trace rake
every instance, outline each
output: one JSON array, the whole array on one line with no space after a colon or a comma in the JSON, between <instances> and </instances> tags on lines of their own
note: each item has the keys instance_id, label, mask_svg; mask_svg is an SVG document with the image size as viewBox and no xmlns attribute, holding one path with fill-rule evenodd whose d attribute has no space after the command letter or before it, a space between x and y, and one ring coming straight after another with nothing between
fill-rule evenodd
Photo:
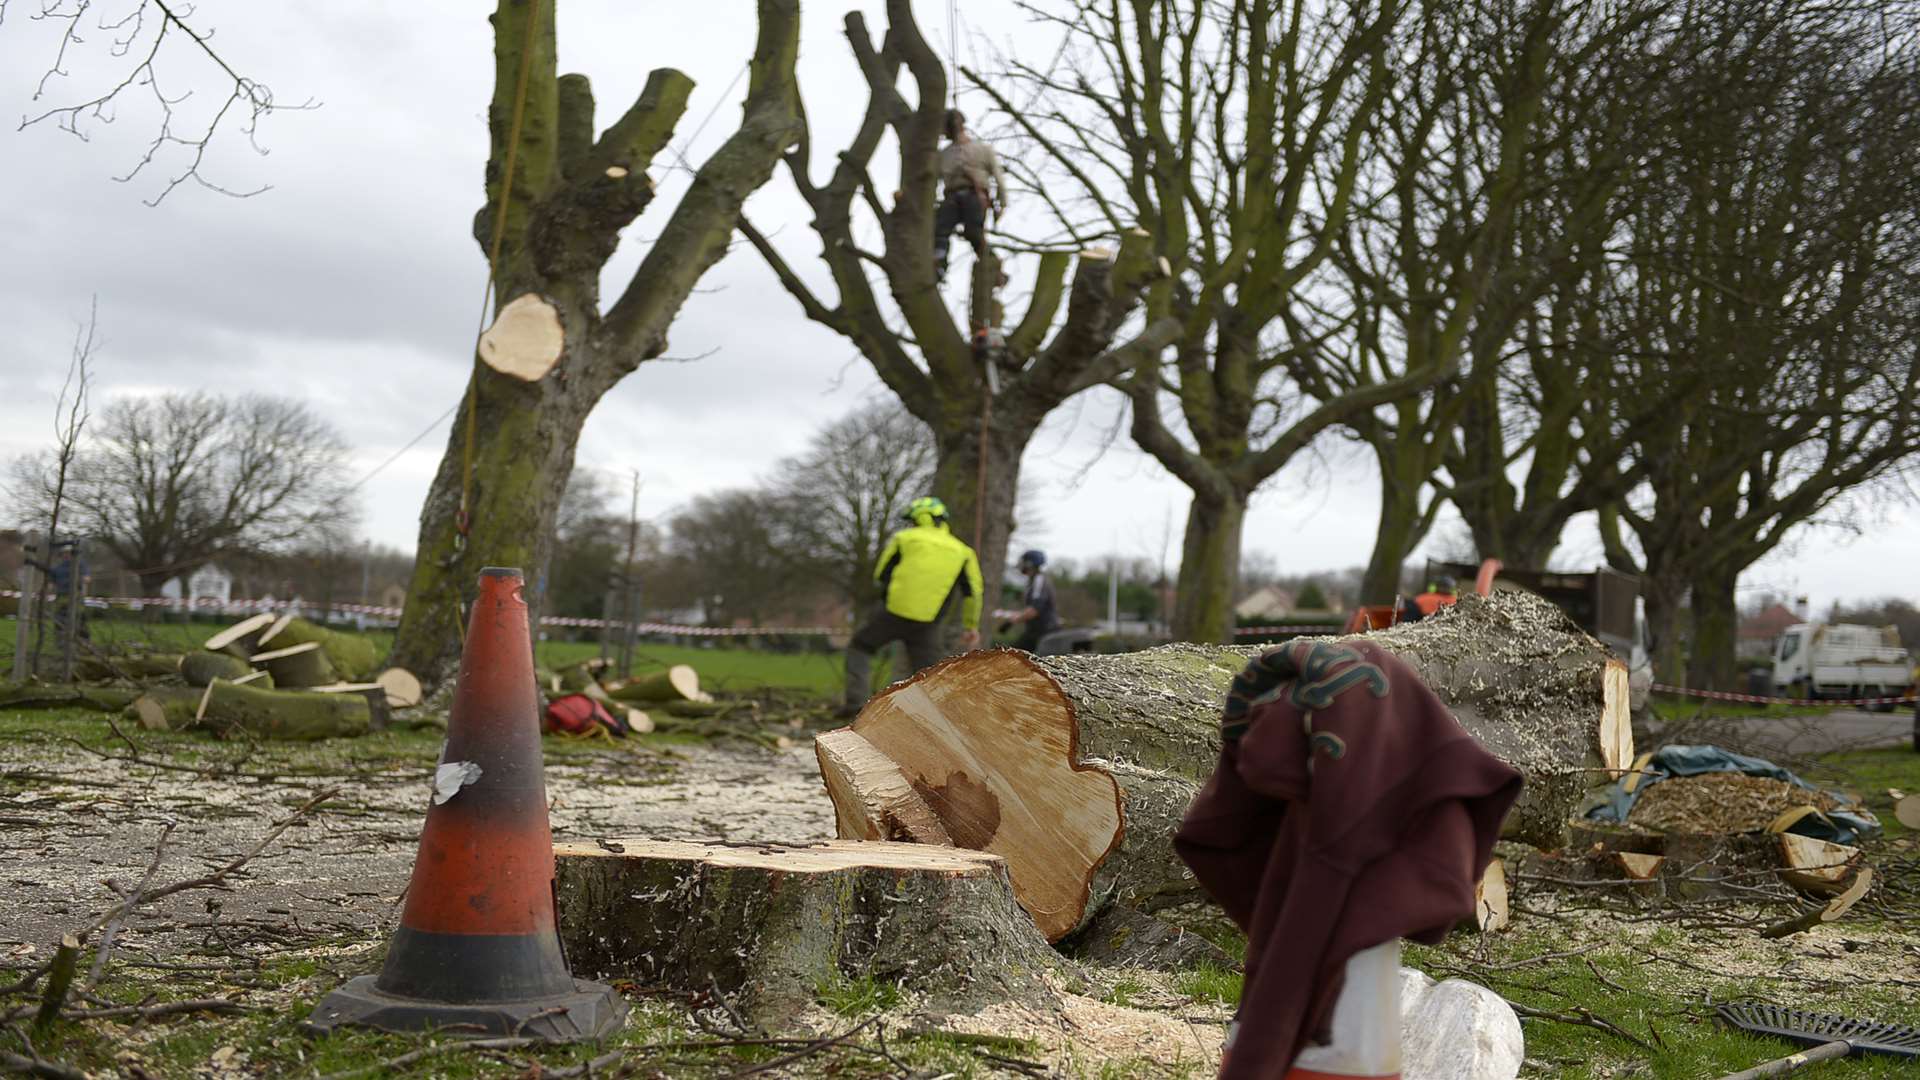
<instances>
[{"instance_id":1,"label":"rake","mask_svg":"<svg viewBox=\"0 0 1920 1080\"><path fill-rule=\"evenodd\" d=\"M1830 1014L1806 1012L1757 1003L1731 1003L1718 1006L1718 1013L1727 1024L1747 1032L1775 1036L1812 1047L1808 1050L1723 1077L1722 1080L1745 1080L1783 1075L1804 1065L1845 1057L1855 1052L1874 1053L1911 1058L1920 1057L1920 1028L1857 1020Z\"/></svg>"}]
</instances>

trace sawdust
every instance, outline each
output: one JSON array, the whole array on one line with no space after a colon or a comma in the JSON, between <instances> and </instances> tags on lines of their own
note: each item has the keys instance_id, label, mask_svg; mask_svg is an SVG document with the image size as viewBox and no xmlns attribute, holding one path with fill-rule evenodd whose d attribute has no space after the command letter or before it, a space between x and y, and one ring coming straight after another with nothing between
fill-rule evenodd
<instances>
[{"instance_id":1,"label":"sawdust","mask_svg":"<svg viewBox=\"0 0 1920 1080\"><path fill-rule=\"evenodd\" d=\"M1731 772L1720 772L1665 779L1648 787L1628 813L1629 824L1667 832L1706 833L1735 833L1763 830L1783 812L1808 804L1824 812L1840 805L1839 801L1826 793L1774 779Z\"/></svg>"},{"instance_id":2,"label":"sawdust","mask_svg":"<svg viewBox=\"0 0 1920 1080\"><path fill-rule=\"evenodd\" d=\"M1225 1010L1194 1004L1164 984L1164 975L1142 971L1133 976L1145 985L1141 1004L1158 1007L1131 1008L1068 992L1060 993L1060 1013L1051 1016L1010 1003L991 1005L971 1015L946 1017L940 1027L948 1031L1017 1038L1033 1042L1042 1060L1067 1075L1100 1074L1101 1064L1131 1060L1152 1063L1156 1075L1174 1076L1190 1070L1193 1076L1211 1075L1217 1066L1229 1017Z\"/></svg>"}]
</instances>

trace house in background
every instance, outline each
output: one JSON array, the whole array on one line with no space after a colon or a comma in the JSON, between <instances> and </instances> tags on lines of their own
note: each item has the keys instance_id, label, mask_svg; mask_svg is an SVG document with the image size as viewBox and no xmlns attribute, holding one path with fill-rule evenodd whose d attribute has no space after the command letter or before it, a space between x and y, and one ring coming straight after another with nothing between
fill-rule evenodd
<instances>
[{"instance_id":1,"label":"house in background","mask_svg":"<svg viewBox=\"0 0 1920 1080\"><path fill-rule=\"evenodd\" d=\"M195 570L183 583L180 577L171 578L162 586L161 595L169 599L186 599L190 605L199 606L203 601L209 606L224 607L231 602L234 579L230 573L212 564L206 564Z\"/></svg>"},{"instance_id":2,"label":"house in background","mask_svg":"<svg viewBox=\"0 0 1920 1080\"><path fill-rule=\"evenodd\" d=\"M1279 619L1291 613L1295 608L1296 600L1293 592L1275 585L1267 585L1256 590L1235 605L1235 614L1241 619Z\"/></svg>"},{"instance_id":3,"label":"house in background","mask_svg":"<svg viewBox=\"0 0 1920 1080\"><path fill-rule=\"evenodd\" d=\"M1737 654L1742 657L1772 656L1780 637L1789 627L1806 621L1806 616L1780 603L1774 603L1741 620L1737 633Z\"/></svg>"}]
</instances>

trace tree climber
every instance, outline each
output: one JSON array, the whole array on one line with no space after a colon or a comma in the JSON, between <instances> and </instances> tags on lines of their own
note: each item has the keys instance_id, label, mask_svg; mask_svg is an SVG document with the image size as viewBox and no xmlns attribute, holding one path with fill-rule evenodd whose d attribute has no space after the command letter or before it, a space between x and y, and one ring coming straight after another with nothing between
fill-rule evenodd
<instances>
[{"instance_id":1,"label":"tree climber","mask_svg":"<svg viewBox=\"0 0 1920 1080\"><path fill-rule=\"evenodd\" d=\"M973 138L966 128L964 115L956 108L946 111L945 132L949 142L940 152L940 173L944 188L944 198L936 214L934 248L937 278L945 278L951 234L957 228L962 229L978 255L984 255L986 242L985 227L989 213L1004 214L1007 200L1006 180L998 157L991 145Z\"/></svg>"},{"instance_id":2,"label":"tree climber","mask_svg":"<svg viewBox=\"0 0 1920 1080\"><path fill-rule=\"evenodd\" d=\"M856 631L847 647L845 700L838 714L843 718L857 714L870 696L872 655L890 642L903 642L915 673L941 659L938 621L957 591L962 597L962 649L972 649L978 642L984 587L975 551L951 534L945 504L936 497L915 498L903 515L912 525L895 533L882 551L874 576L885 588L885 608Z\"/></svg>"}]
</instances>

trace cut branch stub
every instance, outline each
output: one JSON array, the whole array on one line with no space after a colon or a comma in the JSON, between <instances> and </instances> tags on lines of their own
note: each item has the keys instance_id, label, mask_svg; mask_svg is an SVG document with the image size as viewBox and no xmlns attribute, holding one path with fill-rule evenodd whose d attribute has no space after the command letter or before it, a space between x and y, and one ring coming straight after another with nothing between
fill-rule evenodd
<instances>
[{"instance_id":1,"label":"cut branch stub","mask_svg":"<svg viewBox=\"0 0 1920 1080\"><path fill-rule=\"evenodd\" d=\"M565 331L556 308L541 296L527 292L502 307L491 326L481 335L478 351L481 360L497 372L527 382L538 382L559 362L565 347Z\"/></svg>"}]
</instances>

